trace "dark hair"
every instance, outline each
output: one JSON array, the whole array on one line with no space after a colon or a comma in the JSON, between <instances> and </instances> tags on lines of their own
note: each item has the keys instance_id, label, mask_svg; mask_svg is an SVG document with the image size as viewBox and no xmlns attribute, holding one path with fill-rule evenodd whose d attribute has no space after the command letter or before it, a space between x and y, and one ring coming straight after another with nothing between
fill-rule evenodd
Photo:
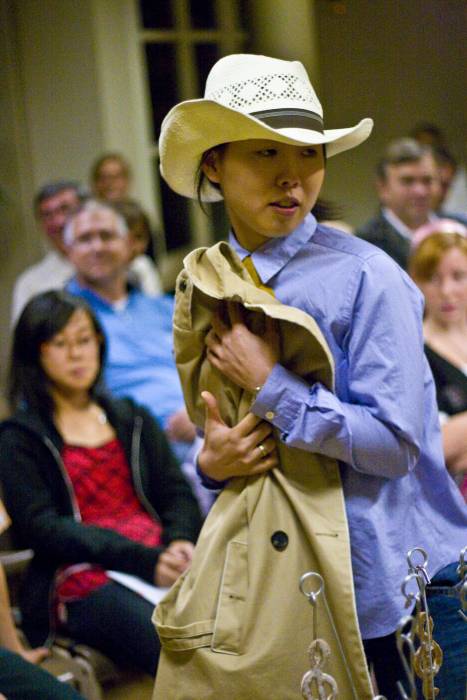
<instances>
[{"instance_id":1,"label":"dark hair","mask_svg":"<svg viewBox=\"0 0 467 700\"><path fill-rule=\"evenodd\" d=\"M125 219L129 231L138 224L143 226L147 235L148 241L151 239L151 229L149 219L143 208L141 207L139 203L131 199L119 200L121 201L110 202L109 206L113 209Z\"/></svg>"},{"instance_id":2,"label":"dark hair","mask_svg":"<svg viewBox=\"0 0 467 700\"><path fill-rule=\"evenodd\" d=\"M34 410L47 413L51 416L54 408L53 401L49 391L47 377L40 363L40 349L42 344L48 341L63 330L71 317L79 309L87 313L99 338L100 348L100 369L89 393L95 398L102 389L101 380L106 348L105 336L100 324L84 299L72 295L64 291L51 290L37 295L30 300L23 310L14 329L8 385L8 396L11 408L15 410L23 403Z\"/></svg>"},{"instance_id":3,"label":"dark hair","mask_svg":"<svg viewBox=\"0 0 467 700\"><path fill-rule=\"evenodd\" d=\"M120 153L116 152L107 152L98 157L94 162L91 167L90 176L92 183L95 183L100 175L100 170L104 164L108 161L117 161L123 169L125 175L129 178L131 177L131 170L130 166L128 162Z\"/></svg>"},{"instance_id":4,"label":"dark hair","mask_svg":"<svg viewBox=\"0 0 467 700\"><path fill-rule=\"evenodd\" d=\"M415 139L421 143L430 144L434 146L440 146L445 144L445 137L440 127L430 122L422 121L415 125L415 126L409 133L410 137Z\"/></svg>"},{"instance_id":5,"label":"dark hair","mask_svg":"<svg viewBox=\"0 0 467 700\"><path fill-rule=\"evenodd\" d=\"M428 146L421 144L413 138L404 137L391 141L388 146L383 156L378 163L376 167L376 173L379 179L385 181L387 174L387 167L390 165L399 165L407 163L414 163L419 162L422 158L428 154L433 155L432 149Z\"/></svg>"},{"instance_id":6,"label":"dark hair","mask_svg":"<svg viewBox=\"0 0 467 700\"><path fill-rule=\"evenodd\" d=\"M64 191L71 190L75 193L80 203L84 202L87 197L89 196L87 191L79 182L68 180L61 180L47 183L40 188L36 194L33 201L34 212L38 212L40 205L46 200L51 198Z\"/></svg>"}]
</instances>

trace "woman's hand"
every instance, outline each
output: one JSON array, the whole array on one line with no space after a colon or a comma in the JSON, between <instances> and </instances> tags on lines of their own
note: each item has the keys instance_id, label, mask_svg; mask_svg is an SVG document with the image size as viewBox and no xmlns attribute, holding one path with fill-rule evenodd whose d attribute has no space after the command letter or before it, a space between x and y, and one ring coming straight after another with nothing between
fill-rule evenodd
<instances>
[{"instance_id":1,"label":"woman's hand","mask_svg":"<svg viewBox=\"0 0 467 700\"><path fill-rule=\"evenodd\" d=\"M204 391L201 395L206 405L206 415L203 446L198 456L198 463L201 470L206 476L218 481L223 481L235 476L246 476L263 473L279 465L277 446L273 434L273 426L251 413L247 414L235 427L230 428L225 424L220 415L216 399L210 392Z\"/></svg>"},{"instance_id":2,"label":"woman's hand","mask_svg":"<svg viewBox=\"0 0 467 700\"><path fill-rule=\"evenodd\" d=\"M279 338L274 321L265 316L266 327L264 335L260 336L253 333L248 329L243 320L240 305L232 302L227 302L229 324L225 323L219 314L214 315L212 321L212 328L206 336L207 356L210 363L238 386L251 391L264 384L271 371L279 358Z\"/></svg>"},{"instance_id":3,"label":"woman's hand","mask_svg":"<svg viewBox=\"0 0 467 700\"><path fill-rule=\"evenodd\" d=\"M48 648L43 647L39 647L34 649L23 649L20 654L24 659L30 663L35 664L39 664L45 657L49 656L50 652Z\"/></svg>"},{"instance_id":4,"label":"woman's hand","mask_svg":"<svg viewBox=\"0 0 467 700\"><path fill-rule=\"evenodd\" d=\"M188 567L191 562L194 549L193 543L185 540L174 540L160 556L156 565L155 570L154 581L156 586L165 587L171 586L177 579Z\"/></svg>"}]
</instances>

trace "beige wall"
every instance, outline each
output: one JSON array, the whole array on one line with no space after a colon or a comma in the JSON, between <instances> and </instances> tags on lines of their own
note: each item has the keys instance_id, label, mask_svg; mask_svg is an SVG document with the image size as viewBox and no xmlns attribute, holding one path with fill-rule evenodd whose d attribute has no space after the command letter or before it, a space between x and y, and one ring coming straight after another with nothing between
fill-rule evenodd
<instances>
[{"instance_id":1,"label":"beige wall","mask_svg":"<svg viewBox=\"0 0 467 700\"><path fill-rule=\"evenodd\" d=\"M363 116L371 116L375 122L374 131L368 142L357 149L330 160L325 191L337 202L345 205L348 219L355 224L361 223L374 213L377 203L373 186L373 167L389 139L403 135L420 120L432 121L444 129L454 150L465 158L466 133L467 35L467 13L465 0L347 0L340 2L315 0L319 47L321 87L320 94L325 110L325 120L328 127L333 128L354 124Z\"/></svg>"}]
</instances>

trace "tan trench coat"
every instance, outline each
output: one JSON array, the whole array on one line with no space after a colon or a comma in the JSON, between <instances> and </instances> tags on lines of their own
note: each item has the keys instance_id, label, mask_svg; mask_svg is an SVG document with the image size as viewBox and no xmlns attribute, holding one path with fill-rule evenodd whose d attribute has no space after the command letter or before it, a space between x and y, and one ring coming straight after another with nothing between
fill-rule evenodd
<instances>
[{"instance_id":1,"label":"tan trench coat","mask_svg":"<svg viewBox=\"0 0 467 700\"><path fill-rule=\"evenodd\" d=\"M307 649L312 639L313 608L299 590L299 576L310 570L320 572L325 579L327 599L348 665L344 663L321 598L318 604L318 635L331 645L332 655L324 670L337 680L340 700L368 700L373 697L356 615L347 522L338 465L333 459L285 446L278 440L281 467L261 476L231 479L210 511L200 536L190 570L180 578L155 610L154 619L162 646L153 700L299 700L302 675L309 669ZM199 393L206 388L216 396L225 422L234 426L250 409L253 397L221 376L206 360L204 339L210 327L212 313L223 300L240 301L248 311L250 328L259 333L264 327L264 314L277 320L281 338L281 363L310 382L319 381L332 389L333 359L315 320L298 309L287 307L256 286L232 249L225 242L208 249L198 249L185 258L185 268L178 277L174 323L175 354L188 410L193 421L202 428L206 411Z\"/></svg>"}]
</instances>

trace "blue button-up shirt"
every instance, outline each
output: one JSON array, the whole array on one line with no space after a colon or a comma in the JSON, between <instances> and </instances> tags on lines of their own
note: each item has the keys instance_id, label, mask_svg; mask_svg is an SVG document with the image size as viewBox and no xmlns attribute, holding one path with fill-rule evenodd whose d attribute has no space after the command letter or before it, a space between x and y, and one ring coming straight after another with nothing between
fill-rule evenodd
<instances>
[{"instance_id":1,"label":"blue button-up shirt","mask_svg":"<svg viewBox=\"0 0 467 700\"><path fill-rule=\"evenodd\" d=\"M400 588L407 571L406 551L418 545L428 552L430 574L458 559L461 548L467 544L467 514L462 497L445 468L433 380L423 352L422 319L423 303L421 294L404 271L379 249L353 236L319 225L311 214L287 237L270 239L251 256L262 283L271 287L278 301L302 309L315 319L328 343L335 362L335 393L318 383L310 385L277 363L251 408L255 414L274 423L286 445L339 459L349 526L358 616L363 639L391 634L406 611ZM242 260L248 255L231 233L230 243Z\"/></svg>"}]
</instances>

